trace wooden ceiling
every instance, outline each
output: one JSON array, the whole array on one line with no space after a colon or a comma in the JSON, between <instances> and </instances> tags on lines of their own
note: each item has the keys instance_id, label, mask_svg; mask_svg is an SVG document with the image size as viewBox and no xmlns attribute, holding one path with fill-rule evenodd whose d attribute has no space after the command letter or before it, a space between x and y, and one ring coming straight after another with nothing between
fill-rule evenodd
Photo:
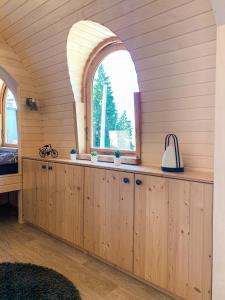
<instances>
[{"instance_id":1,"label":"wooden ceiling","mask_svg":"<svg viewBox=\"0 0 225 300\"><path fill-rule=\"evenodd\" d=\"M160 165L164 135L169 132L177 132L180 141L186 167L208 169L213 169L214 113L216 32L216 24L210 0L84 0L0 0L0 34L14 50L18 55L26 69L31 75L40 95L45 142L51 142L63 153L69 153L69 148L74 145L74 117L72 113L72 106L74 99L68 71L66 46L69 31L74 24L81 20L90 20L102 24L117 34L126 45L132 56L136 67L142 99L142 157L144 163Z\"/></svg>"}]
</instances>

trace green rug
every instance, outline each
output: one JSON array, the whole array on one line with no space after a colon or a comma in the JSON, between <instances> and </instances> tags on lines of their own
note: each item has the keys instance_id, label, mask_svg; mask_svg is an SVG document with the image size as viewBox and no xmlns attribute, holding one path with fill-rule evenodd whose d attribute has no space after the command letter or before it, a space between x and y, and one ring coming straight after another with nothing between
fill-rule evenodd
<instances>
[{"instance_id":1,"label":"green rug","mask_svg":"<svg viewBox=\"0 0 225 300\"><path fill-rule=\"evenodd\" d=\"M44 267L38 266L32 264L14 263L0 263L0 299L3 300L71 300L80 300L81 298L79 292L75 287L71 281L70 281L62 275L50 269Z\"/></svg>"}]
</instances>

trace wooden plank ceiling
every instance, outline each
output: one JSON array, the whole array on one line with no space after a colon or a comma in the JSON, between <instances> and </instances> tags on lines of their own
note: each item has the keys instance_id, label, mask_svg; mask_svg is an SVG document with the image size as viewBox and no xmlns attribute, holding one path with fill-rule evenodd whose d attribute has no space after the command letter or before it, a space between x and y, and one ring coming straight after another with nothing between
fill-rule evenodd
<instances>
[{"instance_id":1,"label":"wooden plank ceiling","mask_svg":"<svg viewBox=\"0 0 225 300\"><path fill-rule=\"evenodd\" d=\"M109 28L124 41L132 56L136 67L142 99L142 157L144 163L156 165L160 163L163 146L163 140L166 133L175 132L179 137L186 167L208 170L213 169L214 111L215 79L216 25L211 5L209 0L144 0L140 1L132 0L30 0L0 0L0 34L21 60L25 68L31 75L38 91L42 107L42 118L44 130L44 142L50 142L58 148L62 156L68 155L68 151L75 143L75 138L73 115L71 107L74 99L68 73L66 49L68 33L73 24L81 20L88 19L99 23ZM88 34L84 29L83 34Z\"/></svg>"}]
</instances>

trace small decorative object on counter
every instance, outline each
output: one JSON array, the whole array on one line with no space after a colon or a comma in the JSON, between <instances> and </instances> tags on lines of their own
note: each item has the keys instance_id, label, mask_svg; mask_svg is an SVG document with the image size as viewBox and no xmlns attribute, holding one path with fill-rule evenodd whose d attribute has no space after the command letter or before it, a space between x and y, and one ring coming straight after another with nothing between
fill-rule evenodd
<instances>
[{"instance_id":1,"label":"small decorative object on counter","mask_svg":"<svg viewBox=\"0 0 225 300\"><path fill-rule=\"evenodd\" d=\"M70 154L71 160L76 160L76 158L77 152L75 148L73 148L72 150L71 148Z\"/></svg>"},{"instance_id":2,"label":"small decorative object on counter","mask_svg":"<svg viewBox=\"0 0 225 300\"><path fill-rule=\"evenodd\" d=\"M184 167L183 160L180 153L179 148L178 139L176 135L174 134L168 134L165 139L165 151L162 160L162 165L161 169L164 171L169 172L184 172ZM172 143L170 143L170 141L172 138Z\"/></svg>"},{"instance_id":3,"label":"small decorative object on counter","mask_svg":"<svg viewBox=\"0 0 225 300\"><path fill-rule=\"evenodd\" d=\"M51 144L47 145L44 145L41 149L40 147L39 152L40 157L45 158L49 156L51 156L53 158L57 158L58 156L58 151L56 149L52 148Z\"/></svg>"},{"instance_id":4,"label":"small decorative object on counter","mask_svg":"<svg viewBox=\"0 0 225 300\"><path fill-rule=\"evenodd\" d=\"M121 152L118 150L114 152L114 165L116 166L120 166L121 162Z\"/></svg>"},{"instance_id":5,"label":"small decorative object on counter","mask_svg":"<svg viewBox=\"0 0 225 300\"><path fill-rule=\"evenodd\" d=\"M91 154L91 162L93 163L97 163L98 157L98 153L96 151L92 151Z\"/></svg>"}]
</instances>

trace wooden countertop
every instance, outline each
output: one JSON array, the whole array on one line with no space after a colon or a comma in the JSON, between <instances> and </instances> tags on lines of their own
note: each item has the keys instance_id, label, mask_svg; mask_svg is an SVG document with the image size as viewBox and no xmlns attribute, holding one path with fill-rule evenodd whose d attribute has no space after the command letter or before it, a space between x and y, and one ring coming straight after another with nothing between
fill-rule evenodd
<instances>
[{"instance_id":1,"label":"wooden countertop","mask_svg":"<svg viewBox=\"0 0 225 300\"><path fill-rule=\"evenodd\" d=\"M133 165L120 164L122 165L117 167L112 163L102 162L98 162L94 164L87 160L79 160L73 161L69 159L55 159L49 158L43 159L39 157L26 156L22 158L31 159L40 161L61 163L75 165L92 167L97 168L102 168L107 169L127 172L131 172L136 174L140 174L151 175L162 177L171 178L182 180L194 181L195 182L213 183L213 173L211 172L195 171L191 171L187 170L182 173L175 173L163 172L160 168L148 166L140 165L137 166Z\"/></svg>"}]
</instances>

